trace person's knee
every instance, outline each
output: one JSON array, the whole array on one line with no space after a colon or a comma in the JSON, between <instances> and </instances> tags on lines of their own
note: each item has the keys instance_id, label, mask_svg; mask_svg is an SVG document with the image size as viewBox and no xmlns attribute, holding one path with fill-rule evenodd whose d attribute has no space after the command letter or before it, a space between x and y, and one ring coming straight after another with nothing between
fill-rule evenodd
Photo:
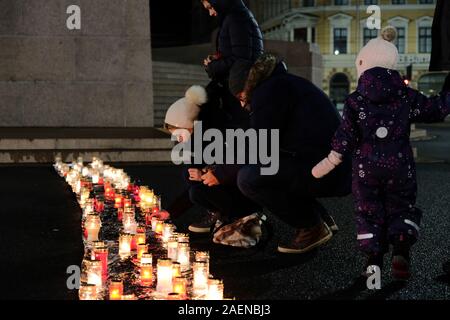
<instances>
[{"instance_id":1,"label":"person's knee","mask_svg":"<svg viewBox=\"0 0 450 320\"><path fill-rule=\"evenodd\" d=\"M207 196L207 187L203 185L199 184L198 185L194 185L189 188L189 197L192 203L196 203L197 204L202 203Z\"/></svg>"},{"instance_id":2,"label":"person's knee","mask_svg":"<svg viewBox=\"0 0 450 320\"><path fill-rule=\"evenodd\" d=\"M251 166L246 166L241 169L238 174L237 179L237 184L239 189L244 195L248 196L252 194L258 186L260 178L260 174L259 171L255 170L255 168Z\"/></svg>"}]
</instances>

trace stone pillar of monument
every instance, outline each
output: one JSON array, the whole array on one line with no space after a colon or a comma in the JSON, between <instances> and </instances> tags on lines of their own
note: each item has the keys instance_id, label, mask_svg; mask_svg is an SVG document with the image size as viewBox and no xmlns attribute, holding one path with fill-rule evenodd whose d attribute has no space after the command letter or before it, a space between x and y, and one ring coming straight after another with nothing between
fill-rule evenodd
<instances>
[{"instance_id":1,"label":"stone pillar of monument","mask_svg":"<svg viewBox=\"0 0 450 320\"><path fill-rule=\"evenodd\" d=\"M148 127L153 125L153 94L149 4L147 0L0 0L0 127ZM66 20L71 15L66 12L69 5L78 5L81 10L81 30L71 30L67 29Z\"/></svg>"}]
</instances>

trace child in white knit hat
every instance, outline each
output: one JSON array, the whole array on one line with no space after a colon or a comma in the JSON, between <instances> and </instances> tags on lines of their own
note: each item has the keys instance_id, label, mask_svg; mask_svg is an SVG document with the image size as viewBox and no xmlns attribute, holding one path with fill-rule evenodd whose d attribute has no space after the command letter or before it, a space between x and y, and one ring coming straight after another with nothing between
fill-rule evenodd
<instances>
[{"instance_id":1,"label":"child in white knit hat","mask_svg":"<svg viewBox=\"0 0 450 320\"><path fill-rule=\"evenodd\" d=\"M398 51L392 42L396 36L396 28L388 27L382 30L379 37L369 41L357 56L356 65L359 79L356 91L349 95L345 104L342 124L337 131L332 142L332 150L328 157L313 168L312 173L317 179L323 177L341 163L343 155L352 155L353 177L352 190L356 212L357 238L360 249L367 254L367 264L365 270L370 266L383 267L383 257L389 250L389 245L393 245L393 251L391 269L394 279L407 280L410 276L410 249L418 237L422 211L415 207L417 192L416 173L414 157L410 141L410 127L413 122L434 122L443 121L450 112L450 95L449 76L440 95L429 98L407 86L396 69L398 58Z\"/></svg>"},{"instance_id":2,"label":"child in white knit hat","mask_svg":"<svg viewBox=\"0 0 450 320\"><path fill-rule=\"evenodd\" d=\"M193 131L194 125L194 121L198 120L201 105L205 104L208 100L207 92L202 86L194 85L187 90L184 97L178 100L170 106L166 114L165 121L165 128L173 134L177 135L178 142L184 142L188 140Z\"/></svg>"}]
</instances>

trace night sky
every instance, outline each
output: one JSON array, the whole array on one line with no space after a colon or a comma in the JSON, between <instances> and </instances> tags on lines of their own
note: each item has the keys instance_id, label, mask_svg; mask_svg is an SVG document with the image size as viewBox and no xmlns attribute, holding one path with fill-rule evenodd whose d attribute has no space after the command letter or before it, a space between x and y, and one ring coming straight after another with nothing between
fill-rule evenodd
<instances>
[{"instance_id":1,"label":"night sky","mask_svg":"<svg viewBox=\"0 0 450 320\"><path fill-rule=\"evenodd\" d=\"M215 29L216 25L215 19L209 17L207 11L203 9L200 0L179 0L175 1L157 0L150 0L151 21L152 43L152 47L162 47L177 46L210 42L211 40L211 32Z\"/></svg>"}]
</instances>

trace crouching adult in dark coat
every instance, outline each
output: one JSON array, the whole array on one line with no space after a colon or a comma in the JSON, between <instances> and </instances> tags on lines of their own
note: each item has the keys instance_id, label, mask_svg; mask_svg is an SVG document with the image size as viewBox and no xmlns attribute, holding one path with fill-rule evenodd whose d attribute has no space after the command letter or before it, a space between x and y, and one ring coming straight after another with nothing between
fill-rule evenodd
<instances>
[{"instance_id":1,"label":"crouching adult in dark coat","mask_svg":"<svg viewBox=\"0 0 450 320\"><path fill-rule=\"evenodd\" d=\"M315 180L311 174L312 167L328 154L332 138L340 123L340 117L335 107L324 93L308 80L288 73L285 64L271 55L265 54L254 63L243 60L235 63L230 75L230 88L233 94L239 98L249 111L251 127L255 129L278 129L280 136L280 152L279 171L274 175L261 175L261 165L246 165L238 173L238 186L244 195L251 199L298 230L292 242L279 245L278 251L285 253L304 253L327 242L332 236L332 232L320 216L328 216L324 207L318 202L316 198L343 196L349 194L351 189L351 162L347 159L342 167L332 175L321 181ZM331 218L330 225L335 225Z\"/></svg>"}]
</instances>

